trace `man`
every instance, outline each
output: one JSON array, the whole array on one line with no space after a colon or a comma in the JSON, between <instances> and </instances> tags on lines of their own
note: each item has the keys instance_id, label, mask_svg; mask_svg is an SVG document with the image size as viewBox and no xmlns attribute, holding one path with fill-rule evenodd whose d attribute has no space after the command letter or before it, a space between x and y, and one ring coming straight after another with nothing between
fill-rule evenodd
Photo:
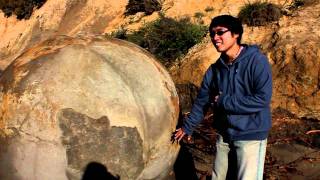
<instances>
[{"instance_id":1,"label":"man","mask_svg":"<svg viewBox=\"0 0 320 180\"><path fill-rule=\"evenodd\" d=\"M177 129L175 135L175 139L179 141L187 134L189 138L194 129L202 120L204 116L205 107L209 104L213 105L214 113L214 126L217 130L216 157L213 169L212 179L241 179L245 180L258 179L263 179L263 171L267 140L268 133L271 127L271 121L270 104L272 93L272 82L271 69L267 58L259 50L257 46L252 46L241 44L241 40L243 28L239 19L228 15L222 15L212 19L209 29L212 42L217 51L221 53L220 58L215 63L210 66L205 74L197 97L190 113L185 119L181 128Z\"/></svg>"}]
</instances>

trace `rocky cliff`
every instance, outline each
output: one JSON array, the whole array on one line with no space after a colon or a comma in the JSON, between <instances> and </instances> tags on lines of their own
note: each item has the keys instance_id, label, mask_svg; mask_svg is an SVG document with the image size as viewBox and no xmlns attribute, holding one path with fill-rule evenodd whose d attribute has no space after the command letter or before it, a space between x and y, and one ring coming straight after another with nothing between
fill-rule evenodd
<instances>
[{"instance_id":1,"label":"rocky cliff","mask_svg":"<svg viewBox=\"0 0 320 180\"><path fill-rule=\"evenodd\" d=\"M33 12L32 16L27 20L17 20L14 16L6 18L2 12L0 14L0 35L1 39L0 50L0 69L4 69L15 58L28 48L42 40L55 35L65 35L74 36L78 34L102 34L108 26L121 22L127 1L126 0L110 1L78 0L48 0L41 8Z\"/></svg>"}]
</instances>

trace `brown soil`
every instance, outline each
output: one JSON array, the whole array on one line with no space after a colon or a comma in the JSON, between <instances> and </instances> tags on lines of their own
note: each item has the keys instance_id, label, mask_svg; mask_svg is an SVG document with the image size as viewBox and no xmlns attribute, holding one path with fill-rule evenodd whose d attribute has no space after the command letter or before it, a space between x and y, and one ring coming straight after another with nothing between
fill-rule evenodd
<instances>
[{"instance_id":1,"label":"brown soil","mask_svg":"<svg viewBox=\"0 0 320 180\"><path fill-rule=\"evenodd\" d=\"M284 111L277 110L273 112L273 126L268 138L268 142L265 166L264 175L264 179L268 180L297 179L320 179L320 132L311 130L320 130L320 124L319 120L298 118ZM212 165L213 163L215 149L214 145L215 139L215 131L211 126L212 118L207 116L207 118L202 122L193 135L193 138L191 142L182 141L181 146L181 150L175 165L176 179L198 179L203 180L211 178Z\"/></svg>"}]
</instances>

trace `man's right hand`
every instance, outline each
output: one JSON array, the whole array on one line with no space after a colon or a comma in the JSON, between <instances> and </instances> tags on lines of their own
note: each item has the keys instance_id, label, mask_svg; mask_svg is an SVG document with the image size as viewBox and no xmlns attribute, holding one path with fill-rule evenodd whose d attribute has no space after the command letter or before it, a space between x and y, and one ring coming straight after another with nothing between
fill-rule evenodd
<instances>
[{"instance_id":1,"label":"man's right hand","mask_svg":"<svg viewBox=\"0 0 320 180\"><path fill-rule=\"evenodd\" d=\"M174 138L179 144L180 141L186 134L182 128L177 128L179 129L176 129L174 137ZM188 141L192 140L191 139L191 136L188 136Z\"/></svg>"}]
</instances>

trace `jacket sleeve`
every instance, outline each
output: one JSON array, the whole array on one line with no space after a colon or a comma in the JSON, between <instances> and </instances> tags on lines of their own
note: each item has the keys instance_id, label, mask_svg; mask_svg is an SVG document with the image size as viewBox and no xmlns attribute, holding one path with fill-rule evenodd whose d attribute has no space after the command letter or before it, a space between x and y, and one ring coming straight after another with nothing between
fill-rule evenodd
<instances>
[{"instance_id":1,"label":"jacket sleeve","mask_svg":"<svg viewBox=\"0 0 320 180\"><path fill-rule=\"evenodd\" d=\"M254 86L253 94L244 96L222 94L219 98L217 103L219 107L223 107L228 113L243 114L256 113L269 106L271 100L272 92L272 79L271 68L269 63L267 59L264 55L259 55L254 62L253 71L253 88Z\"/></svg>"},{"instance_id":2,"label":"jacket sleeve","mask_svg":"<svg viewBox=\"0 0 320 180\"><path fill-rule=\"evenodd\" d=\"M210 101L210 89L212 78L213 73L212 72L212 66L210 66L206 72L203 79L201 86L196 99L193 105L190 113L185 118L183 123L182 128L186 134L191 135L195 127L203 120L206 107Z\"/></svg>"}]
</instances>

